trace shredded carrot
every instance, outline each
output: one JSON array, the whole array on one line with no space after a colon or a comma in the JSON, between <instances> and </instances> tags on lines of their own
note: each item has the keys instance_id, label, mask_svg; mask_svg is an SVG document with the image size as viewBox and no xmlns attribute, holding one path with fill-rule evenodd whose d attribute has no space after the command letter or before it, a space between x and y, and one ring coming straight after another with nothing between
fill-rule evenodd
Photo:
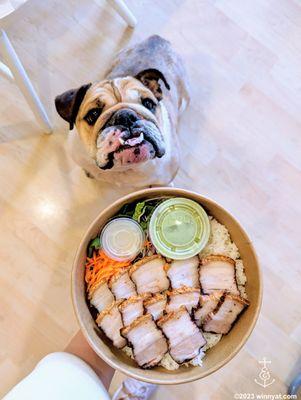
<instances>
[{"instance_id":1,"label":"shredded carrot","mask_svg":"<svg viewBox=\"0 0 301 400\"><path fill-rule=\"evenodd\" d=\"M93 252L93 256L90 258L87 257L86 261L85 270L85 280L87 284L87 290L90 295L102 281L107 281L117 273L121 270L126 268L130 265L130 261L122 261L122 262L110 259L104 252L103 250L98 250Z\"/></svg>"}]
</instances>

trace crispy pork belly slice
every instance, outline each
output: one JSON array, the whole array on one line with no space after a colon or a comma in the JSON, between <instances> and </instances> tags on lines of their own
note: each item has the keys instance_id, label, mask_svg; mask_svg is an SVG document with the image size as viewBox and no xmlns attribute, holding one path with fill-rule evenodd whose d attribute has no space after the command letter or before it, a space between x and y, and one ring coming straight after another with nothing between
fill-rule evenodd
<instances>
[{"instance_id":1,"label":"crispy pork belly slice","mask_svg":"<svg viewBox=\"0 0 301 400\"><path fill-rule=\"evenodd\" d=\"M160 362L164 355L168 350L167 342L160 329L159 330L149 313L136 319L130 326L122 329L122 335L126 337L133 347L133 351L134 357L139 366L143 368L150 368L156 366Z\"/></svg>"},{"instance_id":2,"label":"crispy pork belly slice","mask_svg":"<svg viewBox=\"0 0 301 400\"><path fill-rule=\"evenodd\" d=\"M121 315L118 309L120 302L115 302L110 306L108 307L100 313L97 317L96 322L103 331L108 338L112 340L114 346L118 348L123 348L126 344L126 339L120 335L120 330L123 326L122 319Z\"/></svg>"},{"instance_id":3,"label":"crispy pork belly slice","mask_svg":"<svg viewBox=\"0 0 301 400\"><path fill-rule=\"evenodd\" d=\"M98 311L99 312L103 311L106 307L110 306L114 301L115 300L113 295L108 286L107 282L105 281L99 284L96 288L90 295L90 302Z\"/></svg>"},{"instance_id":4,"label":"crispy pork belly slice","mask_svg":"<svg viewBox=\"0 0 301 400\"><path fill-rule=\"evenodd\" d=\"M230 292L234 294L239 294L239 292L236 281L235 270L235 261L228 257L221 255L213 255L205 257L201 260L200 273L200 281L202 292L205 294L209 294L217 290L222 290Z\"/></svg>"},{"instance_id":5,"label":"crispy pork belly slice","mask_svg":"<svg viewBox=\"0 0 301 400\"><path fill-rule=\"evenodd\" d=\"M198 306L200 297L200 289L198 288L183 287L178 289L167 292L168 296L168 303L166 307L167 312L175 311L179 310L181 306L185 307L190 314L192 310Z\"/></svg>"},{"instance_id":6,"label":"crispy pork belly slice","mask_svg":"<svg viewBox=\"0 0 301 400\"><path fill-rule=\"evenodd\" d=\"M116 300L123 299L127 299L133 296L137 295L134 283L132 281L130 278L127 270L123 270L117 274L112 277L109 282L109 286L116 299Z\"/></svg>"},{"instance_id":7,"label":"crispy pork belly slice","mask_svg":"<svg viewBox=\"0 0 301 400\"><path fill-rule=\"evenodd\" d=\"M225 292L221 291L216 291L209 295L201 295L200 298L200 305L194 312L194 319L197 325L201 326L204 320L209 314L210 313L214 311L214 310L217 306L221 298Z\"/></svg>"},{"instance_id":8,"label":"crispy pork belly slice","mask_svg":"<svg viewBox=\"0 0 301 400\"><path fill-rule=\"evenodd\" d=\"M136 286L138 294L150 293L154 294L168 289L170 284L166 274L165 268L166 262L163 258L157 255L153 255L155 256L146 257L134 264L130 269L130 277L134 282Z\"/></svg>"},{"instance_id":9,"label":"crispy pork belly slice","mask_svg":"<svg viewBox=\"0 0 301 400\"><path fill-rule=\"evenodd\" d=\"M140 316L143 315L144 311L143 303L144 297L143 295L139 295L137 296L133 296L128 299L123 301L119 306L119 311L121 312L122 316L123 324L125 327L129 326L132 322Z\"/></svg>"},{"instance_id":10,"label":"crispy pork belly slice","mask_svg":"<svg viewBox=\"0 0 301 400\"><path fill-rule=\"evenodd\" d=\"M169 268L167 272L168 277L170 280L172 288L175 289L185 286L195 288L199 287L199 278L198 267L200 262L198 257L195 256L185 260L176 260L172 261Z\"/></svg>"},{"instance_id":11,"label":"crispy pork belly slice","mask_svg":"<svg viewBox=\"0 0 301 400\"><path fill-rule=\"evenodd\" d=\"M203 324L203 330L207 332L226 334L229 332L233 324L236 320L239 315L249 303L248 301L238 296L230 294L226 294L221 300L217 308L206 317Z\"/></svg>"},{"instance_id":12,"label":"crispy pork belly slice","mask_svg":"<svg viewBox=\"0 0 301 400\"><path fill-rule=\"evenodd\" d=\"M162 329L169 342L169 349L171 357L180 364L194 358L199 354L200 350L206 343L206 341L197 325L192 321L188 312L183 306L179 311L169 313L157 321L158 326Z\"/></svg>"},{"instance_id":13,"label":"crispy pork belly slice","mask_svg":"<svg viewBox=\"0 0 301 400\"><path fill-rule=\"evenodd\" d=\"M152 315L153 319L156 320L164 315L163 314L163 313L165 309L167 301L167 296L164 294L160 294L160 293L148 298L144 301L144 305L148 313Z\"/></svg>"}]
</instances>

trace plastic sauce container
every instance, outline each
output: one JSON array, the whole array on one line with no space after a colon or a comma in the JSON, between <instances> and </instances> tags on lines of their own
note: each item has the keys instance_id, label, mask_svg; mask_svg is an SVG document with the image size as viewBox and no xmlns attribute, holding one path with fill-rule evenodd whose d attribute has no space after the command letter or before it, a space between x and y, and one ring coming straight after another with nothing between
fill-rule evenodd
<instances>
[{"instance_id":1,"label":"plastic sauce container","mask_svg":"<svg viewBox=\"0 0 301 400\"><path fill-rule=\"evenodd\" d=\"M144 241L144 232L137 222L130 218L121 217L114 219L105 225L101 232L100 239L102 247L107 256L114 260L121 261L131 260L135 258L142 249Z\"/></svg>"},{"instance_id":2,"label":"plastic sauce container","mask_svg":"<svg viewBox=\"0 0 301 400\"><path fill-rule=\"evenodd\" d=\"M187 259L199 253L205 246L209 240L210 232L210 224L209 219L204 209L195 201L185 198L171 198L160 204L154 211L151 218L149 228L149 232L152 243L160 254L172 259Z\"/></svg>"}]
</instances>

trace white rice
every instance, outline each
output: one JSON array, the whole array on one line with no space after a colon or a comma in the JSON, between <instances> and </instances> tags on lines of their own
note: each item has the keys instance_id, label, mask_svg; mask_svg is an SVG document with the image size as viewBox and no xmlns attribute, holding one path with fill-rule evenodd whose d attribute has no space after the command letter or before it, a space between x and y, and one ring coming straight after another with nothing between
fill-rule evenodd
<instances>
[{"instance_id":1,"label":"white rice","mask_svg":"<svg viewBox=\"0 0 301 400\"><path fill-rule=\"evenodd\" d=\"M210 255L216 254L223 255L230 257L235 260L239 258L240 256L238 249L234 242L231 240L229 232L225 226L221 224L215 219L213 217L209 216L211 228L211 233L207 244L200 254L200 257L204 257Z\"/></svg>"},{"instance_id":2,"label":"white rice","mask_svg":"<svg viewBox=\"0 0 301 400\"><path fill-rule=\"evenodd\" d=\"M244 271L244 267L243 262L240 258L239 260L236 260L236 280L238 285L245 285L247 280Z\"/></svg>"},{"instance_id":3,"label":"white rice","mask_svg":"<svg viewBox=\"0 0 301 400\"><path fill-rule=\"evenodd\" d=\"M182 364L183 366L188 367L192 365L193 366L202 366L202 359L204 358L205 354L205 352L201 348L199 355L194 358L188 362Z\"/></svg>"},{"instance_id":4,"label":"white rice","mask_svg":"<svg viewBox=\"0 0 301 400\"><path fill-rule=\"evenodd\" d=\"M122 351L129 357L133 359L134 359L133 351L131 347L127 346L126 346L122 348Z\"/></svg>"},{"instance_id":5,"label":"white rice","mask_svg":"<svg viewBox=\"0 0 301 400\"><path fill-rule=\"evenodd\" d=\"M175 370L179 368L180 366L171 356L169 353L166 353L162 359L159 365L168 370ZM205 355L204 351L202 350L201 350L198 356L188 362L183 364L184 366L188 366L192 365L194 366L198 366L202 365L202 359ZM134 359L133 350L129 346L125 346L122 350L127 356L133 359ZM208 335L218 336L220 335L209 334ZM207 347L208 345L208 341L206 346Z\"/></svg>"},{"instance_id":6,"label":"white rice","mask_svg":"<svg viewBox=\"0 0 301 400\"><path fill-rule=\"evenodd\" d=\"M242 285L238 285L238 289L240 293L240 296L245 299L248 300L248 298L245 288L246 287Z\"/></svg>"},{"instance_id":7,"label":"white rice","mask_svg":"<svg viewBox=\"0 0 301 400\"><path fill-rule=\"evenodd\" d=\"M204 346L202 350L205 351L206 351L211 348L215 346L221 339L222 338L222 334L218 334L206 332L203 332L203 336L204 336L207 342L205 346Z\"/></svg>"},{"instance_id":8,"label":"white rice","mask_svg":"<svg viewBox=\"0 0 301 400\"><path fill-rule=\"evenodd\" d=\"M162 359L159 365L168 370L175 370L179 368L179 364L173 360L169 353L166 353Z\"/></svg>"},{"instance_id":9,"label":"white rice","mask_svg":"<svg viewBox=\"0 0 301 400\"><path fill-rule=\"evenodd\" d=\"M244 270L243 262L240 258L240 254L236 245L231 239L228 229L211 216L209 216L211 228L211 234L208 243L199 255L201 258L210 255L225 255L235 260L236 264L236 278L241 297L247 299L247 295L245 290L245 286L247 279ZM200 354L189 362L182 364L185 366L202 366L202 359L205 355L205 352L216 345L222 339L222 334L217 334L202 332L207 342L200 352ZM168 370L175 370L181 366L173 360L169 353L166 353L159 365ZM129 357L134 358L132 349L127 346L122 349Z\"/></svg>"}]
</instances>

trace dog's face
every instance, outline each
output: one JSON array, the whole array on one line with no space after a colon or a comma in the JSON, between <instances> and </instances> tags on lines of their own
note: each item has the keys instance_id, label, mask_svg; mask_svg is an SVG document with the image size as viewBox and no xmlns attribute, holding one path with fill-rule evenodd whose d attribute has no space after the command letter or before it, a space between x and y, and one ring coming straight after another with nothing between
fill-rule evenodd
<instances>
[{"instance_id":1,"label":"dog's face","mask_svg":"<svg viewBox=\"0 0 301 400\"><path fill-rule=\"evenodd\" d=\"M100 169L122 169L127 168L133 164L145 162L156 157L161 158L165 153L165 145L158 118L159 104L163 95L159 82L160 78L169 90L169 86L162 74L156 70L146 70L134 77L117 78L112 80L105 80L97 83L85 85L77 89L66 92L56 98L55 102L58 113L70 124L70 129L75 124L83 144L90 156Z\"/></svg>"}]
</instances>

